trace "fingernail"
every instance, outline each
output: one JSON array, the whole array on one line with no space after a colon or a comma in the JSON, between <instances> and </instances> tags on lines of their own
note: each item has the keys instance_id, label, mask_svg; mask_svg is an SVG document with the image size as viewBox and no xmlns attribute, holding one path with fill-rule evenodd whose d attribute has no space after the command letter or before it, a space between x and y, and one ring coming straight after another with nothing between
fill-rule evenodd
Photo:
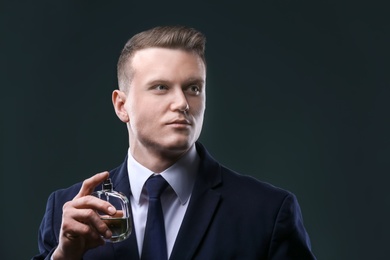
<instances>
[{"instance_id":1,"label":"fingernail","mask_svg":"<svg viewBox=\"0 0 390 260\"><path fill-rule=\"evenodd\" d=\"M111 238L112 234L112 232L108 229L105 233L104 237L107 238L105 239Z\"/></svg>"},{"instance_id":2,"label":"fingernail","mask_svg":"<svg viewBox=\"0 0 390 260\"><path fill-rule=\"evenodd\" d=\"M113 207L109 206L108 209L109 214L114 214L116 211L117 210Z\"/></svg>"}]
</instances>

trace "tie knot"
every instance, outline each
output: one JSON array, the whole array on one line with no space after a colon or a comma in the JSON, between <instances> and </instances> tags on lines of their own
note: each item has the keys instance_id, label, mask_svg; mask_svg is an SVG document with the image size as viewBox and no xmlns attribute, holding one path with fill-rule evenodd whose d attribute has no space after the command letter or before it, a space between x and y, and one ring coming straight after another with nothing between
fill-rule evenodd
<instances>
[{"instance_id":1,"label":"tie knot","mask_svg":"<svg viewBox=\"0 0 390 260\"><path fill-rule=\"evenodd\" d=\"M168 185L168 184L164 178L160 175L156 175L151 177L146 181L146 182L145 186L149 196L149 198L159 198L163 191L165 190Z\"/></svg>"}]
</instances>

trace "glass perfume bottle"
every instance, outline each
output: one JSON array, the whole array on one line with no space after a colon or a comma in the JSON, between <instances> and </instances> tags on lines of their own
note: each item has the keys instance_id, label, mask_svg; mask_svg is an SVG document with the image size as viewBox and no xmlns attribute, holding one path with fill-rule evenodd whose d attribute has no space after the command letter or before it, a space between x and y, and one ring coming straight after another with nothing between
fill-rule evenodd
<instances>
[{"instance_id":1,"label":"glass perfume bottle","mask_svg":"<svg viewBox=\"0 0 390 260\"><path fill-rule=\"evenodd\" d=\"M98 191L92 193L92 195L108 202L114 206L117 210L115 215L108 215L102 212L98 212L101 218L108 226L112 233L112 237L109 239L105 239L105 241L114 243L122 241L129 237L131 233L132 229L132 222L129 207L129 202L126 196L123 194L114 190L112 186L111 179L109 178L103 182L102 186L102 190Z\"/></svg>"}]
</instances>

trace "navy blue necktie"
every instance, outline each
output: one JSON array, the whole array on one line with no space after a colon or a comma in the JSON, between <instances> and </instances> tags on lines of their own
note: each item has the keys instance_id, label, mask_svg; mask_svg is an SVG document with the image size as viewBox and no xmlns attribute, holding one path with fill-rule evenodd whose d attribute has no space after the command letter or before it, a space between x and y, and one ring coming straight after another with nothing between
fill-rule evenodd
<instances>
[{"instance_id":1,"label":"navy blue necktie","mask_svg":"<svg viewBox=\"0 0 390 260\"><path fill-rule=\"evenodd\" d=\"M167 250L165 230L163 213L160 198L160 196L165 189L167 188L168 184L164 178L160 175L156 175L149 178L146 182L145 186L148 193L149 199L149 203L147 219L143 244L142 255L142 260L168 260Z\"/></svg>"}]
</instances>

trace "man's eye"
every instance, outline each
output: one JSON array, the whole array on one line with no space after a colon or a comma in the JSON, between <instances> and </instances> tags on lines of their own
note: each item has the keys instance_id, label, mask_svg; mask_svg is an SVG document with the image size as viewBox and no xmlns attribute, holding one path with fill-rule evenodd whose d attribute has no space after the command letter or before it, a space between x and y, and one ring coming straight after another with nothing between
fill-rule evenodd
<instances>
[{"instance_id":1,"label":"man's eye","mask_svg":"<svg viewBox=\"0 0 390 260\"><path fill-rule=\"evenodd\" d=\"M166 90L167 88L167 86L163 85L158 85L154 88L157 90Z\"/></svg>"},{"instance_id":2,"label":"man's eye","mask_svg":"<svg viewBox=\"0 0 390 260\"><path fill-rule=\"evenodd\" d=\"M189 88L191 92L196 93L194 94L199 94L200 92L200 88L198 86L194 85L193 86L189 86L191 87Z\"/></svg>"}]
</instances>

